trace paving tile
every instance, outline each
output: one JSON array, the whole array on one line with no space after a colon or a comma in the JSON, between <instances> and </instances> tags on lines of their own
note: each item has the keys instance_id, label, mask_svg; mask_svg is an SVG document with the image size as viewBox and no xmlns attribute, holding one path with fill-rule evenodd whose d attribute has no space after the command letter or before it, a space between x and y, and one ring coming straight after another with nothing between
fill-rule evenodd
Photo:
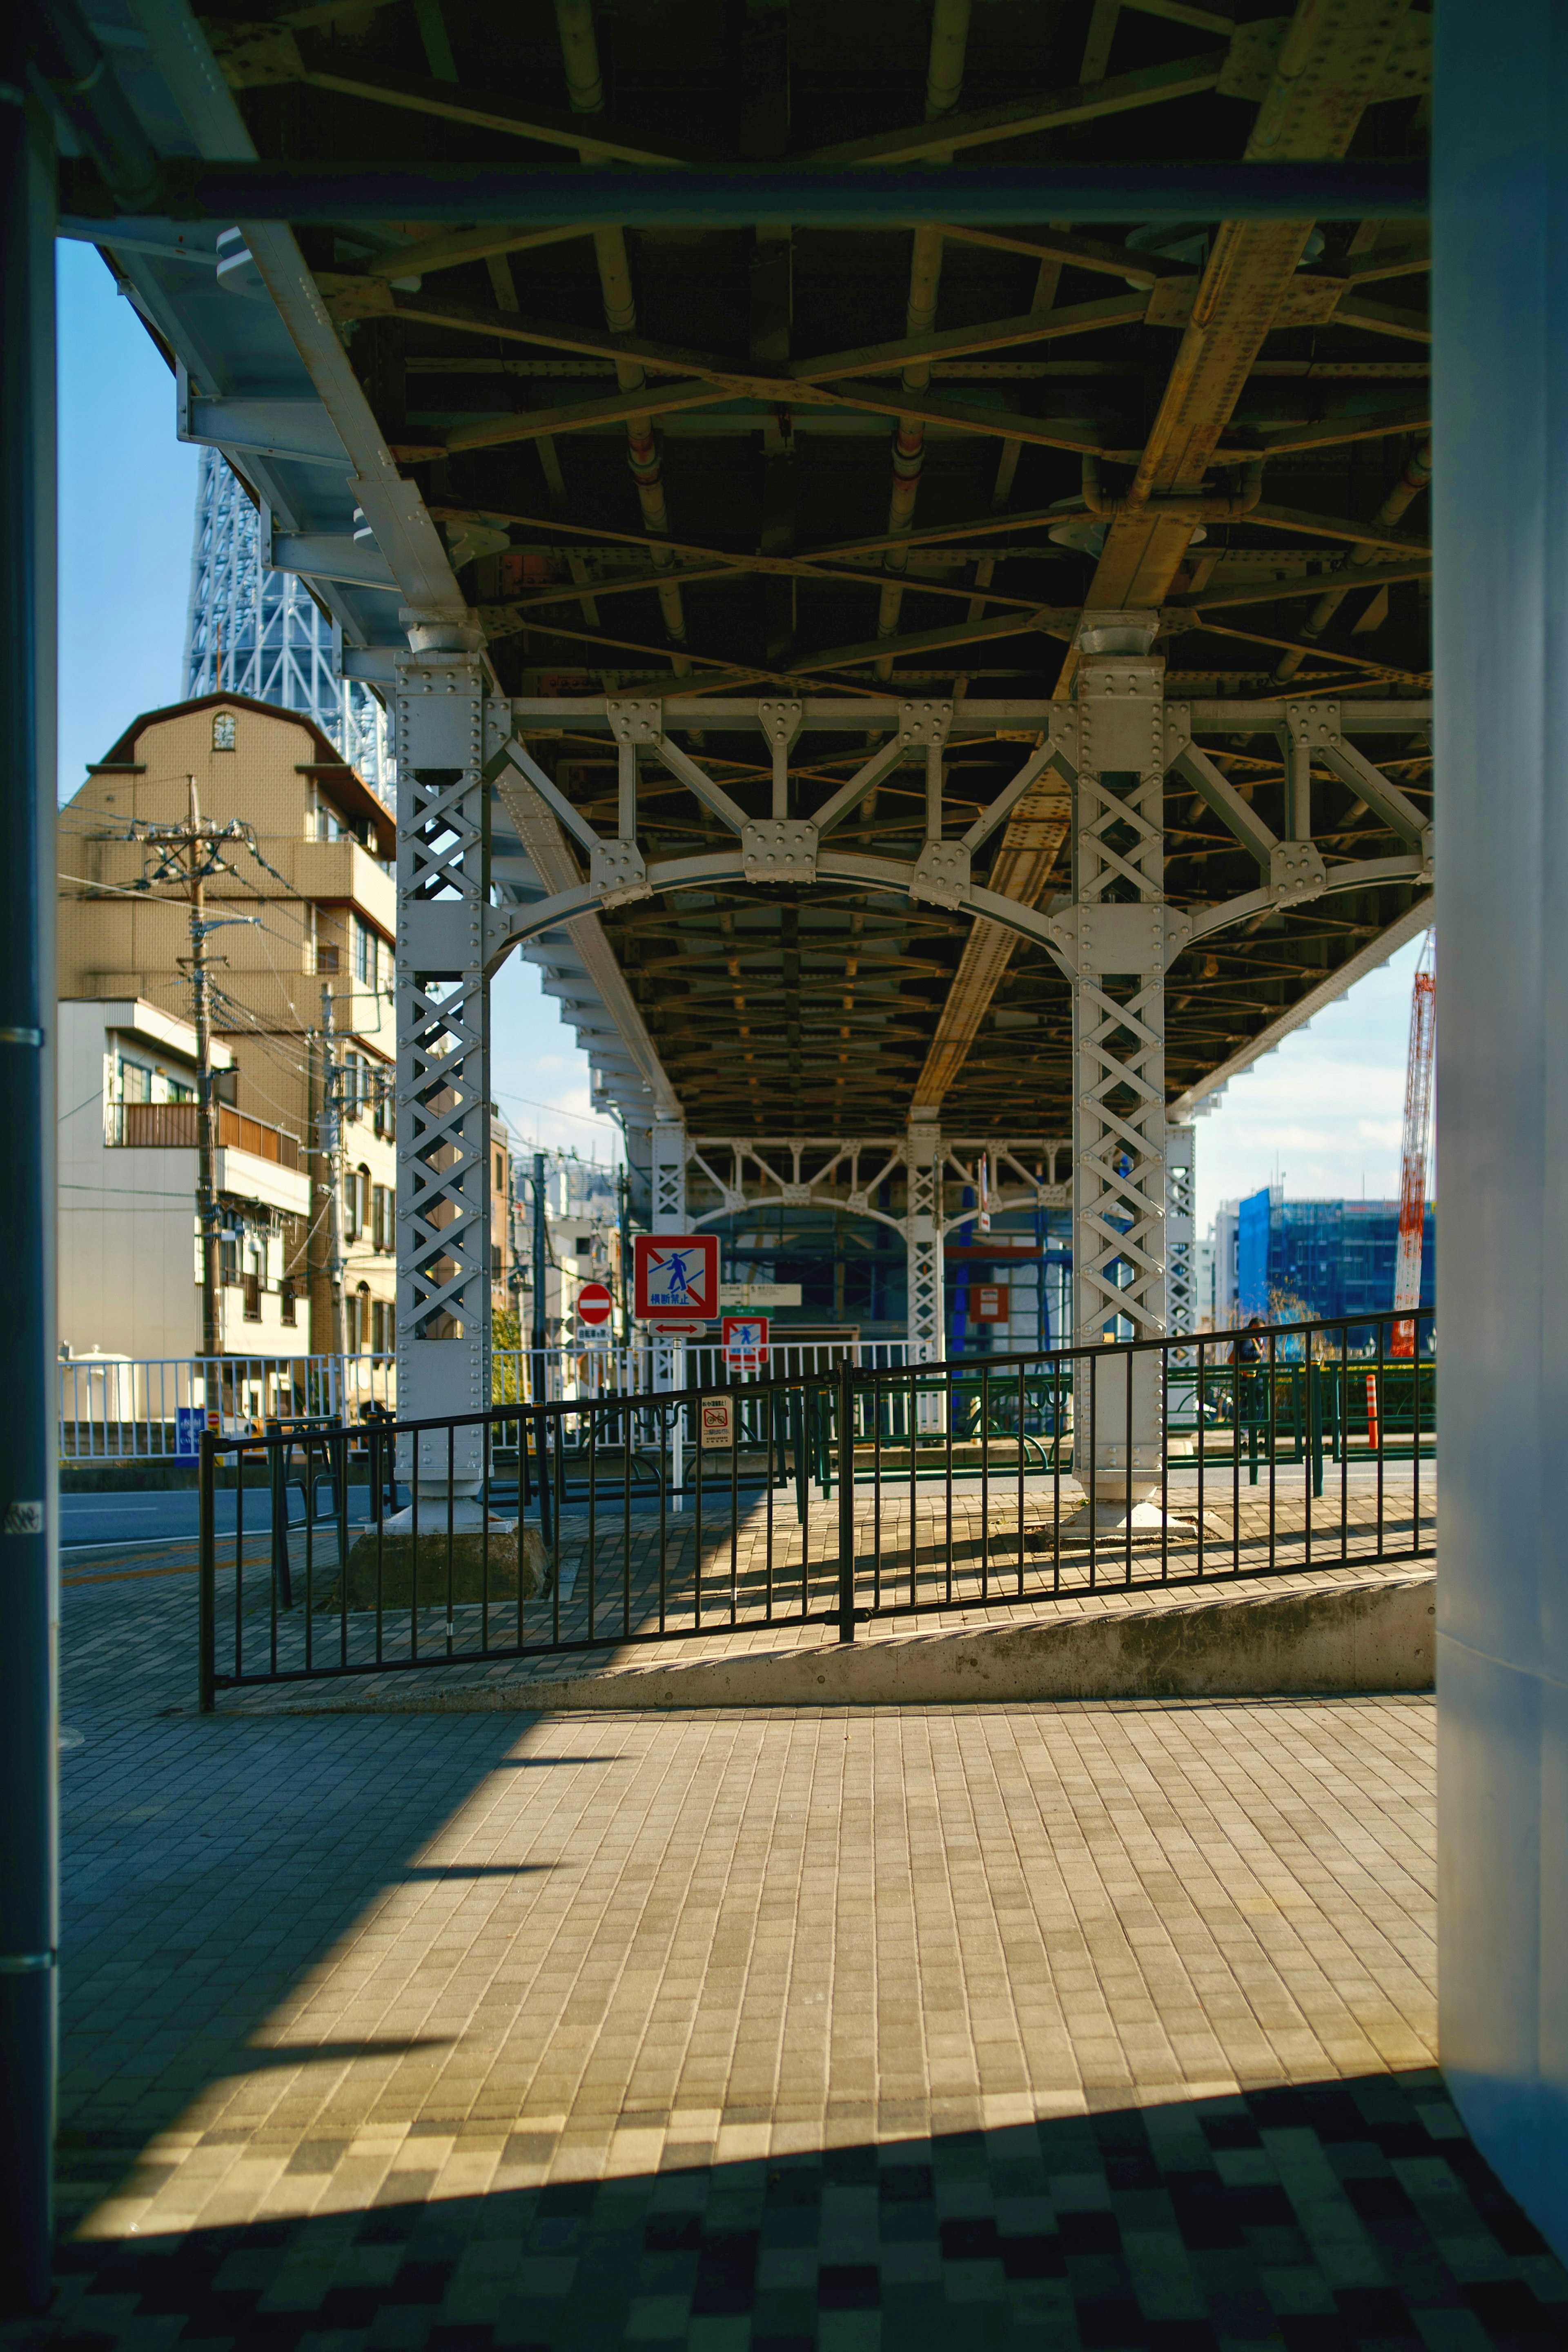
<instances>
[{"instance_id":1,"label":"paving tile","mask_svg":"<svg viewBox=\"0 0 1568 2352\"><path fill-rule=\"evenodd\" d=\"M1568 2278L1470 2147L1434 2067L1432 1706L1423 1698L570 1716L191 1711L193 1599L175 1580L65 1593L66 1859L60 2352L243 2345L247 2352L562 2352L585 2346L1003 2347L1425 2347L1434 2352L1560 2340L1568 2326Z\"/></svg>"}]
</instances>

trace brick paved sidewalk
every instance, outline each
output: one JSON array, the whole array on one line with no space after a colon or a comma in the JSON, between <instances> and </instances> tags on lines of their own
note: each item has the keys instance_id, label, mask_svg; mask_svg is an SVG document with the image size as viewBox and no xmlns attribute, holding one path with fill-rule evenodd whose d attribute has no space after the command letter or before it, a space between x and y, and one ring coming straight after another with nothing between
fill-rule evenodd
<instances>
[{"instance_id":1,"label":"brick paved sidewalk","mask_svg":"<svg viewBox=\"0 0 1568 2352\"><path fill-rule=\"evenodd\" d=\"M76 2347L253 2345L333 2352L675 2345L793 2352L817 2346L1283 2347L1424 2344L1436 2352L1562 2340L1568 2281L1468 2146L1433 2070L1430 1703L1423 1699L627 1717L195 1717L190 1710L194 1582L177 1578L66 1594L68 1898L61 2170L68 2241L49 2341Z\"/></svg>"}]
</instances>

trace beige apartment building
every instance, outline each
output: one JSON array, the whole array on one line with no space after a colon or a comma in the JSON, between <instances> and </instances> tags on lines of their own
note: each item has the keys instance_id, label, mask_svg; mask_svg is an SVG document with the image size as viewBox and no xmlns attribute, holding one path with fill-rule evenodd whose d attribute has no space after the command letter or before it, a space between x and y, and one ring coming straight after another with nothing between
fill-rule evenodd
<instances>
[{"instance_id":1,"label":"beige apartment building","mask_svg":"<svg viewBox=\"0 0 1568 2352\"><path fill-rule=\"evenodd\" d=\"M215 694L137 717L59 814L58 989L61 999L152 1008L187 1029L192 1016L188 891L159 877L171 864L155 829L186 825L193 776L200 816L225 828L204 887L212 931L213 1028L233 1063L229 1114L275 1169L302 1171L297 1203L276 1181L225 1192L223 1266L225 1348L267 1352L264 1340L307 1325L310 1353L333 1350L331 1197L321 1117L331 1062L342 1107L341 1202L347 1349L390 1353L395 1343L395 913L394 817L306 717L231 694ZM121 1164L121 1224L134 1207L149 1161L166 1152L168 1183L195 1186L190 1117L127 1109L171 1091L142 1075L146 1055L102 1053L103 1185L112 1191ZM199 1252L188 1253L188 1316L159 1311L166 1345L183 1321L200 1344ZM84 1268L62 1270L62 1301L79 1323L91 1293ZM130 1319L104 1306L99 1318L125 1352ZM118 1227L115 1248L94 1260L109 1283L125 1255ZM62 1339L83 1350L100 1335L62 1327ZM65 1219L62 1254L70 1257L72 1219Z\"/></svg>"}]
</instances>

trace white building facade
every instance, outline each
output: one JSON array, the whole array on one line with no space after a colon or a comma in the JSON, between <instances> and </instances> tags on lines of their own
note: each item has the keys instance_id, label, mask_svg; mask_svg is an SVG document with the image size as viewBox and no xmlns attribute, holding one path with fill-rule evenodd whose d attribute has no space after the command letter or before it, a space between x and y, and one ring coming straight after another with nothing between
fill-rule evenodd
<instances>
[{"instance_id":1,"label":"white building facade","mask_svg":"<svg viewBox=\"0 0 1568 2352\"><path fill-rule=\"evenodd\" d=\"M59 1333L62 1358L190 1359L202 1348L202 1264L196 1213L196 1039L191 1026L142 999L65 999L58 1005L59 1127ZM220 1338L225 1353L268 1358L304 1357L310 1350L309 1302L288 1281L292 1226L310 1215L310 1187L299 1139L220 1105L216 1176L220 1209ZM233 1066L229 1049L215 1042L211 1061L219 1074Z\"/></svg>"}]
</instances>

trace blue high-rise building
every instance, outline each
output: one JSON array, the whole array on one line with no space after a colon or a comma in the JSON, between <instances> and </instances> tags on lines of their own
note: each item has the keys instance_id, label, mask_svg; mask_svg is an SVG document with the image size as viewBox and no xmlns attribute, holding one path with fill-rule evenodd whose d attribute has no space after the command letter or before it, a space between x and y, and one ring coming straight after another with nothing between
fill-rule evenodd
<instances>
[{"instance_id":1,"label":"blue high-rise building","mask_svg":"<svg viewBox=\"0 0 1568 2352\"><path fill-rule=\"evenodd\" d=\"M1237 1216L1237 1309L1242 1321L1258 1315L1268 1322L1389 1312L1393 1308L1399 1216L1398 1201L1310 1200L1288 1202L1268 1187L1240 1202ZM1436 1281L1436 1209L1426 1204L1422 1256L1421 1306L1433 1305Z\"/></svg>"}]
</instances>

